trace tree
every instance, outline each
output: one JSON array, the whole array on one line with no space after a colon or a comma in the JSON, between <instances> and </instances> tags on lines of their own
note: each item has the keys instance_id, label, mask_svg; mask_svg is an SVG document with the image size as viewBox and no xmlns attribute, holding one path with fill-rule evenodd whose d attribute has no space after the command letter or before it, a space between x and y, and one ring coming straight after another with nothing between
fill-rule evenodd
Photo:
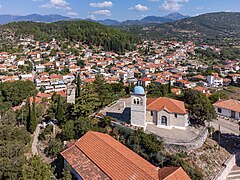
<instances>
[{"instance_id":1,"label":"tree","mask_svg":"<svg viewBox=\"0 0 240 180\"><path fill-rule=\"evenodd\" d=\"M14 127L11 125L1 125L0 128L0 175L0 179L20 179L22 174L22 167L25 162L24 152L25 152L26 147L29 143L31 139L30 135L26 130L25 128Z\"/></svg>"},{"instance_id":2,"label":"tree","mask_svg":"<svg viewBox=\"0 0 240 180\"><path fill-rule=\"evenodd\" d=\"M48 163L44 163L40 157L38 156L33 156L33 157L29 159L29 161L25 164L24 164L22 172L23 178L23 180L27 180L31 179L32 180L36 180L43 179L43 180L47 179L51 179L51 178L53 175L51 171L50 166Z\"/></svg>"},{"instance_id":3,"label":"tree","mask_svg":"<svg viewBox=\"0 0 240 180\"><path fill-rule=\"evenodd\" d=\"M187 109L189 110L190 116L192 119L197 121L198 123L203 124L205 120L211 120L216 117L216 114L214 109L211 103L207 97L201 92L196 90L189 89L184 92L183 99L186 104Z\"/></svg>"},{"instance_id":4,"label":"tree","mask_svg":"<svg viewBox=\"0 0 240 180\"><path fill-rule=\"evenodd\" d=\"M90 118L86 117L88 118L79 117L79 118L75 120L74 128L75 134L75 138L77 138L77 139L81 137L90 130L96 130L98 127L98 121L96 119Z\"/></svg>"},{"instance_id":5,"label":"tree","mask_svg":"<svg viewBox=\"0 0 240 180\"><path fill-rule=\"evenodd\" d=\"M77 90L76 97L80 97L81 85L81 83L80 74L77 74Z\"/></svg>"},{"instance_id":6,"label":"tree","mask_svg":"<svg viewBox=\"0 0 240 180\"><path fill-rule=\"evenodd\" d=\"M100 107L102 107L108 104L112 101L113 97L112 95L113 95L111 91L111 87L106 82L103 76L104 75L97 75L93 84L94 90L98 95L99 99Z\"/></svg>"},{"instance_id":7,"label":"tree","mask_svg":"<svg viewBox=\"0 0 240 180\"><path fill-rule=\"evenodd\" d=\"M82 89L80 93L80 97L76 99L76 105L75 103L74 108L73 115L76 117L81 117L81 116L85 117L91 115L96 109L99 105L99 99L98 95L94 90L94 88L92 84L86 84L83 89Z\"/></svg>"},{"instance_id":8,"label":"tree","mask_svg":"<svg viewBox=\"0 0 240 180\"><path fill-rule=\"evenodd\" d=\"M225 93L222 91L218 91L214 93L209 96L209 100L210 100L212 104L216 102L221 99L229 99L229 98L226 93Z\"/></svg>"},{"instance_id":9,"label":"tree","mask_svg":"<svg viewBox=\"0 0 240 180\"><path fill-rule=\"evenodd\" d=\"M33 96L35 96L37 93L36 87L34 83L30 81L26 80L28 81L23 81L5 82L0 84L0 94L2 95L3 99L2 101L5 102L11 102L13 106L16 106L23 102L22 101L28 97Z\"/></svg>"},{"instance_id":10,"label":"tree","mask_svg":"<svg viewBox=\"0 0 240 180\"><path fill-rule=\"evenodd\" d=\"M63 144L61 140L59 139L51 139L49 143L49 145L45 150L45 151L48 156L55 157L63 150Z\"/></svg>"},{"instance_id":11,"label":"tree","mask_svg":"<svg viewBox=\"0 0 240 180\"><path fill-rule=\"evenodd\" d=\"M30 99L28 96L26 104L27 110L28 111L27 114L27 124L26 122L27 126L26 127L28 132L30 132L30 126L31 122L30 124L31 118L31 108Z\"/></svg>"},{"instance_id":12,"label":"tree","mask_svg":"<svg viewBox=\"0 0 240 180\"><path fill-rule=\"evenodd\" d=\"M30 113L29 132L33 133L35 130L37 126L37 120L36 113L36 109L35 96L33 97L32 110L30 106L30 110L31 109Z\"/></svg>"},{"instance_id":13,"label":"tree","mask_svg":"<svg viewBox=\"0 0 240 180\"><path fill-rule=\"evenodd\" d=\"M14 125L16 122L16 116L15 112L11 109L10 109L3 114L1 119L0 120L1 123L4 124L9 124L10 126L10 124Z\"/></svg>"},{"instance_id":14,"label":"tree","mask_svg":"<svg viewBox=\"0 0 240 180\"><path fill-rule=\"evenodd\" d=\"M60 179L62 180L71 180L72 179L71 170L71 166L68 164L67 164L65 169L63 170L62 175L63 173L63 178Z\"/></svg>"},{"instance_id":15,"label":"tree","mask_svg":"<svg viewBox=\"0 0 240 180\"><path fill-rule=\"evenodd\" d=\"M61 97L62 96L58 96L57 110L56 115L56 119L59 121L63 121L64 117L63 103Z\"/></svg>"},{"instance_id":16,"label":"tree","mask_svg":"<svg viewBox=\"0 0 240 180\"><path fill-rule=\"evenodd\" d=\"M63 131L62 129L63 139L65 140L69 140L74 139L75 135L74 126L75 128L74 121L72 120L70 120L66 122L67 123L63 125Z\"/></svg>"},{"instance_id":17,"label":"tree","mask_svg":"<svg viewBox=\"0 0 240 180\"><path fill-rule=\"evenodd\" d=\"M169 85L158 85L151 83L148 88L148 96L151 97L164 97L169 95Z\"/></svg>"}]
</instances>

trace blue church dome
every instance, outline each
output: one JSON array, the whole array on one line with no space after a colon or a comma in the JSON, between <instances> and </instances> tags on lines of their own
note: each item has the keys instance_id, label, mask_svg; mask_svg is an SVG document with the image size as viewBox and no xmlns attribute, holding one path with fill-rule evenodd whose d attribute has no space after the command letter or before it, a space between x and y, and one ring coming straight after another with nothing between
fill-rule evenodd
<instances>
[{"instance_id":1,"label":"blue church dome","mask_svg":"<svg viewBox=\"0 0 240 180\"><path fill-rule=\"evenodd\" d=\"M145 94L145 91L143 87L141 86L135 86L133 91L135 95L136 94L143 94L141 95Z\"/></svg>"}]
</instances>

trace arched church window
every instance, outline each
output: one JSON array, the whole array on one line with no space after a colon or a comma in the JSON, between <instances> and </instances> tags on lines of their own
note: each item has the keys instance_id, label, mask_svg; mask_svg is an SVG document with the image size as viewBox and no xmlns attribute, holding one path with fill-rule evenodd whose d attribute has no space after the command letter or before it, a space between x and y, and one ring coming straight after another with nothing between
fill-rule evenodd
<instances>
[{"instance_id":1,"label":"arched church window","mask_svg":"<svg viewBox=\"0 0 240 180\"><path fill-rule=\"evenodd\" d=\"M136 104L136 99L134 99L134 104Z\"/></svg>"},{"instance_id":2,"label":"arched church window","mask_svg":"<svg viewBox=\"0 0 240 180\"><path fill-rule=\"evenodd\" d=\"M139 99L137 99L137 103L139 106L140 102Z\"/></svg>"},{"instance_id":3,"label":"arched church window","mask_svg":"<svg viewBox=\"0 0 240 180\"><path fill-rule=\"evenodd\" d=\"M167 117L166 116L162 116L161 119L161 125L163 125L167 126Z\"/></svg>"}]
</instances>

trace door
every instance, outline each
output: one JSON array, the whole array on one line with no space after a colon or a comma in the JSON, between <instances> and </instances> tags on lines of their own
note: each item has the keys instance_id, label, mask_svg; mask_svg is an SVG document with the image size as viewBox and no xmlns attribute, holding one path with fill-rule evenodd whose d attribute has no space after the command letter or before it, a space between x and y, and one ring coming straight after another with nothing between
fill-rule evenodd
<instances>
[{"instance_id":1,"label":"door","mask_svg":"<svg viewBox=\"0 0 240 180\"><path fill-rule=\"evenodd\" d=\"M236 112L235 111L231 111L231 118L234 118L235 120L235 116Z\"/></svg>"},{"instance_id":2,"label":"door","mask_svg":"<svg viewBox=\"0 0 240 180\"><path fill-rule=\"evenodd\" d=\"M153 122L156 126L157 124L157 112L155 110L153 113Z\"/></svg>"}]
</instances>

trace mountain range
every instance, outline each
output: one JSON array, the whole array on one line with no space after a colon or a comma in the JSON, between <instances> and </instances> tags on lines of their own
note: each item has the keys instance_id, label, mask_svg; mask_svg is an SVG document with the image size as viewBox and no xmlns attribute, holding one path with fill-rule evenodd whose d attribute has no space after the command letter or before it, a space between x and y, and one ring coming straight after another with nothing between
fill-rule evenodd
<instances>
[{"instance_id":1,"label":"mountain range","mask_svg":"<svg viewBox=\"0 0 240 180\"><path fill-rule=\"evenodd\" d=\"M170 22L174 22L178 20L182 20L183 19L191 17L189 16L185 16L179 13L171 13L167 15L160 17L162 16L147 16L140 20L128 20L121 22L114 20L108 19L102 20L98 20L97 22L104 25L111 26L125 26L138 25L155 24L160 24Z\"/></svg>"},{"instance_id":2,"label":"mountain range","mask_svg":"<svg viewBox=\"0 0 240 180\"><path fill-rule=\"evenodd\" d=\"M55 14L45 15L33 14L22 16L6 14L2 14L1 16L0 14L0 24L6 24L12 22L26 21L41 22L54 22L64 20L71 20L71 18L69 17L59 15Z\"/></svg>"},{"instance_id":3,"label":"mountain range","mask_svg":"<svg viewBox=\"0 0 240 180\"><path fill-rule=\"evenodd\" d=\"M160 23L172 22L186 18L190 17L189 16L185 16L179 13L172 13L170 14L162 17L152 16L148 16L140 20L127 20L122 22L115 20L110 19L100 20L94 21L101 24L109 26L122 26L137 25L141 25L155 23L159 24ZM45 15L33 14L22 16L15 15L3 14L4 15L0 15L0 24L6 24L12 22L27 21L40 22L44 22L48 23L65 20L77 20L74 18L72 18L65 16L55 14ZM88 20L93 21L95 20L88 19Z\"/></svg>"},{"instance_id":4,"label":"mountain range","mask_svg":"<svg viewBox=\"0 0 240 180\"><path fill-rule=\"evenodd\" d=\"M240 12L217 12L213 13L209 13L183 19L177 21L160 24L150 24L142 26L143 25L131 26L124 28L132 32L133 32L143 38L169 38L178 37L182 39L210 39L208 38L221 39L227 38L229 39L236 38L240 38Z\"/></svg>"}]
</instances>

